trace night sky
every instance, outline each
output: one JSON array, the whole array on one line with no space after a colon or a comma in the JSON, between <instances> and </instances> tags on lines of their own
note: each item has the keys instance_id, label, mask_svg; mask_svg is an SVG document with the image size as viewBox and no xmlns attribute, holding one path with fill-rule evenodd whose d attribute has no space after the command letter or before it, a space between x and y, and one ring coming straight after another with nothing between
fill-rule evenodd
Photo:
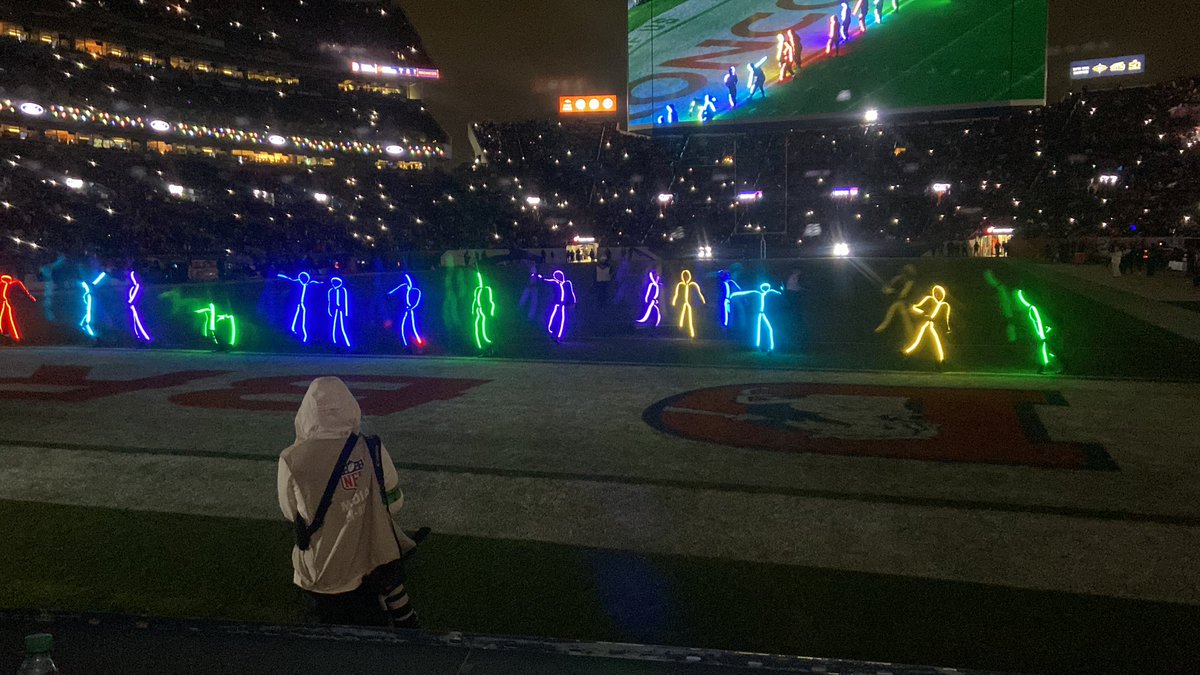
<instances>
[{"instance_id":1,"label":"night sky","mask_svg":"<svg viewBox=\"0 0 1200 675\"><path fill-rule=\"evenodd\" d=\"M426 104L451 135L457 162L472 158L465 130L470 122L482 120L505 121L556 117L558 95L618 93L624 101L626 74L626 0L399 0L443 74L443 81L425 86ZM1068 66L1073 59L1147 53L1146 76L1090 81L1089 87L1131 85L1200 73L1200 49L1194 49L1191 27L1200 19L1200 4L1193 0L1154 0L1138 2L1127 0L1051 0L1048 60L1048 100L1057 100L1069 89Z\"/></svg>"}]
</instances>

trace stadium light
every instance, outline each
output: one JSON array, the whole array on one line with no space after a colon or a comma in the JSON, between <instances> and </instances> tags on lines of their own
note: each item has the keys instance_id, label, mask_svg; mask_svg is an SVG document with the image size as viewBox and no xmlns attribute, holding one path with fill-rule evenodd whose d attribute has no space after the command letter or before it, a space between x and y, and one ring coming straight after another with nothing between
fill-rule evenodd
<instances>
[{"instance_id":1,"label":"stadium light","mask_svg":"<svg viewBox=\"0 0 1200 675\"><path fill-rule=\"evenodd\" d=\"M45 113L44 107L39 104L32 102L23 102L18 107L21 112L27 115L34 116L39 116Z\"/></svg>"},{"instance_id":2,"label":"stadium light","mask_svg":"<svg viewBox=\"0 0 1200 675\"><path fill-rule=\"evenodd\" d=\"M656 197L659 204L664 206L669 205L673 201L674 195L670 193L661 193Z\"/></svg>"},{"instance_id":3,"label":"stadium light","mask_svg":"<svg viewBox=\"0 0 1200 675\"><path fill-rule=\"evenodd\" d=\"M314 192L313 197L315 201L321 204L327 204L330 198L328 194L321 192Z\"/></svg>"},{"instance_id":4,"label":"stadium light","mask_svg":"<svg viewBox=\"0 0 1200 675\"><path fill-rule=\"evenodd\" d=\"M752 202L761 200L763 196L763 191L747 191L738 193L737 200L740 202Z\"/></svg>"},{"instance_id":5,"label":"stadium light","mask_svg":"<svg viewBox=\"0 0 1200 675\"><path fill-rule=\"evenodd\" d=\"M830 192L833 199L854 199L858 197L859 193L859 187L841 187L835 188Z\"/></svg>"},{"instance_id":6,"label":"stadium light","mask_svg":"<svg viewBox=\"0 0 1200 675\"><path fill-rule=\"evenodd\" d=\"M385 152L390 155L396 156L404 153L404 149L401 145L392 144L385 147Z\"/></svg>"},{"instance_id":7,"label":"stadium light","mask_svg":"<svg viewBox=\"0 0 1200 675\"><path fill-rule=\"evenodd\" d=\"M78 190L84 188L84 180L77 178L67 177L64 182L66 186L72 189Z\"/></svg>"},{"instance_id":8,"label":"stadium light","mask_svg":"<svg viewBox=\"0 0 1200 675\"><path fill-rule=\"evenodd\" d=\"M182 185L174 184L168 184L168 191L170 195L178 197L183 196L184 192L184 188Z\"/></svg>"},{"instance_id":9,"label":"stadium light","mask_svg":"<svg viewBox=\"0 0 1200 675\"><path fill-rule=\"evenodd\" d=\"M149 122L149 127L154 131L161 133L170 131L171 126L167 121L156 119Z\"/></svg>"},{"instance_id":10,"label":"stadium light","mask_svg":"<svg viewBox=\"0 0 1200 675\"><path fill-rule=\"evenodd\" d=\"M871 109L865 110L864 119L866 123L873 123L877 122L879 117L879 113L877 109Z\"/></svg>"},{"instance_id":11,"label":"stadium light","mask_svg":"<svg viewBox=\"0 0 1200 675\"><path fill-rule=\"evenodd\" d=\"M1115 174L1101 174L1098 178L1098 180L1101 185L1114 186L1119 182L1119 176Z\"/></svg>"},{"instance_id":12,"label":"stadium light","mask_svg":"<svg viewBox=\"0 0 1200 675\"><path fill-rule=\"evenodd\" d=\"M850 254L850 248L848 244L843 242L839 242L834 245L833 250L833 255L836 257L848 257Z\"/></svg>"},{"instance_id":13,"label":"stadium light","mask_svg":"<svg viewBox=\"0 0 1200 675\"><path fill-rule=\"evenodd\" d=\"M525 201L529 205L536 208L540 205L542 201L540 197L534 196L528 196Z\"/></svg>"},{"instance_id":14,"label":"stadium light","mask_svg":"<svg viewBox=\"0 0 1200 675\"><path fill-rule=\"evenodd\" d=\"M268 136L268 142L275 146L283 146L288 142L284 136L277 134L272 134Z\"/></svg>"},{"instance_id":15,"label":"stadium light","mask_svg":"<svg viewBox=\"0 0 1200 675\"><path fill-rule=\"evenodd\" d=\"M931 187L932 192L939 195L943 195L949 192L951 188L951 183L933 183Z\"/></svg>"}]
</instances>

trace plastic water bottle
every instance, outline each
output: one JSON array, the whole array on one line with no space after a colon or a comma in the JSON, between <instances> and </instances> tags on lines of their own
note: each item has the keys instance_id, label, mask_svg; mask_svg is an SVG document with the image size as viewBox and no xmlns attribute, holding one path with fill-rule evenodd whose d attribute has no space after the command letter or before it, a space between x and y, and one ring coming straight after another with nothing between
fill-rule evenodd
<instances>
[{"instance_id":1,"label":"plastic water bottle","mask_svg":"<svg viewBox=\"0 0 1200 675\"><path fill-rule=\"evenodd\" d=\"M52 644L52 635L45 633L39 633L26 636L26 656L16 675L42 675L59 672L50 655Z\"/></svg>"}]
</instances>

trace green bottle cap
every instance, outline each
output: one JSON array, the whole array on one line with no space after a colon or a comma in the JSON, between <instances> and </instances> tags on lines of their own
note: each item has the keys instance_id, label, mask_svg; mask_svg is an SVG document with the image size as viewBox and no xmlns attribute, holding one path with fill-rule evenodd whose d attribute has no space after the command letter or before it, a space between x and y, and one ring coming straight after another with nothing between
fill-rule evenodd
<instances>
[{"instance_id":1,"label":"green bottle cap","mask_svg":"<svg viewBox=\"0 0 1200 675\"><path fill-rule=\"evenodd\" d=\"M38 633L25 636L26 652L29 654L41 654L50 652L52 645L52 635L47 633Z\"/></svg>"}]
</instances>

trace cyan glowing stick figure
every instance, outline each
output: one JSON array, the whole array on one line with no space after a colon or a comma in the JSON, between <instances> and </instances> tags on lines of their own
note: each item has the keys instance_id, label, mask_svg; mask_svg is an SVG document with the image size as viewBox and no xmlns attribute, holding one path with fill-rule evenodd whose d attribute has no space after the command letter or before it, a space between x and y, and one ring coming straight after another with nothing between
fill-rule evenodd
<instances>
[{"instance_id":1,"label":"cyan glowing stick figure","mask_svg":"<svg viewBox=\"0 0 1200 675\"><path fill-rule=\"evenodd\" d=\"M937 363L942 363L945 359L945 354L942 342L938 334L935 323L940 313L945 309L945 332L950 333L950 322L951 306L945 301L947 293L941 285L936 285L931 288L931 293L911 308L912 313L924 317L925 321L919 330L914 340L903 352L906 356L914 353L921 345L926 335L930 335L936 350Z\"/></svg>"},{"instance_id":2,"label":"cyan glowing stick figure","mask_svg":"<svg viewBox=\"0 0 1200 675\"><path fill-rule=\"evenodd\" d=\"M7 274L0 275L0 334L7 334L15 341L21 341L21 336L15 318L9 296L10 287L15 286L19 287L32 302L37 302L36 298L32 295L22 282Z\"/></svg>"},{"instance_id":3,"label":"cyan glowing stick figure","mask_svg":"<svg viewBox=\"0 0 1200 675\"><path fill-rule=\"evenodd\" d=\"M136 304L141 292L141 285L134 271L129 271L130 286L127 297L127 302L131 315L133 335L138 339L145 342L150 342L151 338L146 331L141 321L139 313Z\"/></svg>"},{"instance_id":4,"label":"cyan glowing stick figure","mask_svg":"<svg viewBox=\"0 0 1200 675\"><path fill-rule=\"evenodd\" d=\"M1037 357L1040 363L1039 372L1044 372L1056 355L1048 350L1048 336L1052 328L1044 324L1041 314L1037 307L1029 302L1025 296L1023 290L1017 289L1015 296L1019 303L1026 309L1033 333L1038 342Z\"/></svg>"},{"instance_id":5,"label":"cyan glowing stick figure","mask_svg":"<svg viewBox=\"0 0 1200 675\"><path fill-rule=\"evenodd\" d=\"M292 278L280 273L277 277L299 284L301 288L300 296L296 308L290 330L293 335L301 335L303 343L308 343L307 322L307 314L306 299L307 289L310 284L316 284L320 285L322 282L314 281L307 272L301 272L297 278ZM299 333L297 328L299 324Z\"/></svg>"},{"instance_id":6,"label":"cyan glowing stick figure","mask_svg":"<svg viewBox=\"0 0 1200 675\"><path fill-rule=\"evenodd\" d=\"M345 317L349 315L348 292L344 285L344 281L339 277L333 277L330 281L331 287L327 294L327 311L332 320L331 327L332 342L336 346L340 338L345 347L351 347L345 328Z\"/></svg>"},{"instance_id":7,"label":"cyan glowing stick figure","mask_svg":"<svg viewBox=\"0 0 1200 675\"><path fill-rule=\"evenodd\" d=\"M471 309L474 320L474 329L475 341L478 349L483 350L485 344L490 345L492 341L487 332L487 318L495 316L495 306L493 290L490 286L485 286L481 273L476 269L477 286L474 290Z\"/></svg>"},{"instance_id":8,"label":"cyan glowing stick figure","mask_svg":"<svg viewBox=\"0 0 1200 675\"><path fill-rule=\"evenodd\" d=\"M102 271L90 284L84 281L80 282L84 292L84 303L85 311L79 325L89 337L97 337L92 324L93 312L93 297L92 290L108 275Z\"/></svg>"},{"instance_id":9,"label":"cyan glowing stick figure","mask_svg":"<svg viewBox=\"0 0 1200 675\"><path fill-rule=\"evenodd\" d=\"M718 275L722 282L722 324L723 328L728 328L730 322L731 312L731 298L736 297L734 292L741 291L740 287L732 278L729 272L725 270L721 270Z\"/></svg>"},{"instance_id":10,"label":"cyan glowing stick figure","mask_svg":"<svg viewBox=\"0 0 1200 675\"><path fill-rule=\"evenodd\" d=\"M661 311L659 306L661 291L661 277L656 275L655 270L651 269L648 273L648 277L649 281L644 298L645 310L643 317L636 321L640 324L647 324L652 314L654 315L654 325L657 329L661 322Z\"/></svg>"},{"instance_id":11,"label":"cyan glowing stick figure","mask_svg":"<svg viewBox=\"0 0 1200 675\"><path fill-rule=\"evenodd\" d=\"M692 306L690 301L692 288L694 287L701 303L707 304L699 285L693 281L691 272L685 269L681 273L681 280L675 287L672 302L672 307L676 307L681 295L683 303L680 313L679 328L683 329L686 322L689 337L694 339L695 335Z\"/></svg>"},{"instance_id":12,"label":"cyan glowing stick figure","mask_svg":"<svg viewBox=\"0 0 1200 675\"><path fill-rule=\"evenodd\" d=\"M407 272L404 276L404 282L387 293L391 295L405 288L402 298L404 306L400 328L400 335L404 345L408 347L407 333L410 329L417 346L424 346L424 341L418 330L415 312L420 305L422 298L422 294L415 284Z\"/></svg>"},{"instance_id":13,"label":"cyan glowing stick figure","mask_svg":"<svg viewBox=\"0 0 1200 675\"><path fill-rule=\"evenodd\" d=\"M733 293L730 297L735 298L750 295L759 295L759 306L756 324L756 340L755 345L756 349L762 349L762 341L763 327L766 327L768 340L766 352L774 351L775 346L772 326L765 312L765 303L768 295L774 294L783 295L780 291L773 289L768 283L762 283L758 290L742 291Z\"/></svg>"},{"instance_id":14,"label":"cyan glowing stick figure","mask_svg":"<svg viewBox=\"0 0 1200 675\"><path fill-rule=\"evenodd\" d=\"M219 346L220 342L218 335L218 323L228 322L229 334L226 345L230 347L236 346L237 340L237 331L236 318L231 314L218 314L214 304L210 303L207 307L195 311L196 314L206 314L202 328L202 335L210 339Z\"/></svg>"},{"instance_id":15,"label":"cyan glowing stick figure","mask_svg":"<svg viewBox=\"0 0 1200 675\"><path fill-rule=\"evenodd\" d=\"M560 270L555 270L549 280L539 275L541 280L557 285L558 296L554 303L547 327L548 332L555 337L556 341L561 341L567 319L567 306L576 304L576 298L571 281L565 279L564 273ZM557 330L554 328L557 320Z\"/></svg>"}]
</instances>

